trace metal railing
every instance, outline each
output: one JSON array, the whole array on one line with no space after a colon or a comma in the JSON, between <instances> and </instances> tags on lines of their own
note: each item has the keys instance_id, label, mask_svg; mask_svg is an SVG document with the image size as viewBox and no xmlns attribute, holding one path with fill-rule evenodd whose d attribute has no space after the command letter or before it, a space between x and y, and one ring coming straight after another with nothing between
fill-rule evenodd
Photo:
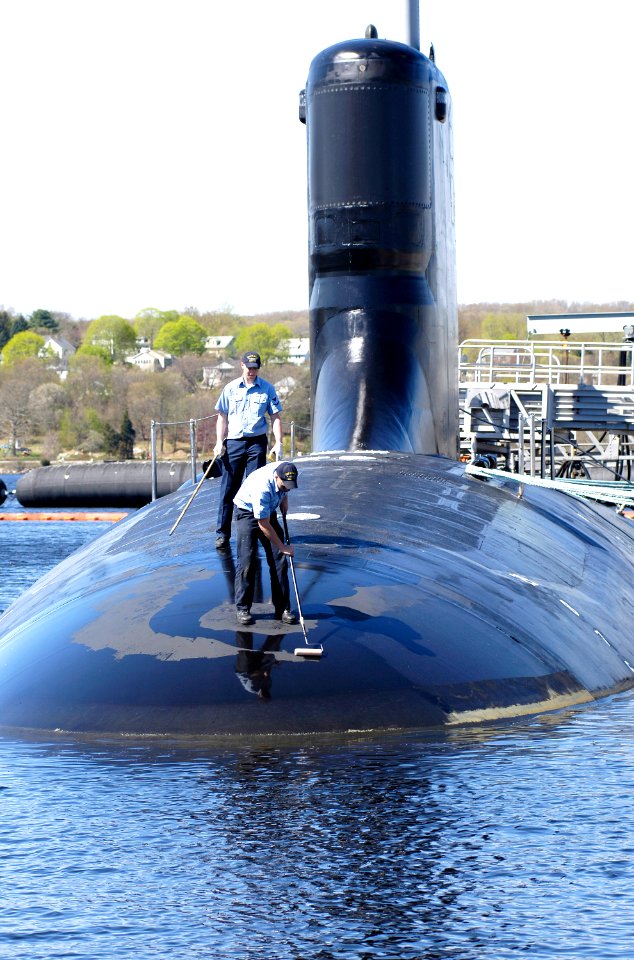
<instances>
[{"instance_id":1,"label":"metal railing","mask_svg":"<svg viewBox=\"0 0 634 960\"><path fill-rule=\"evenodd\" d=\"M175 421L165 422L152 420L150 428L151 474L151 490L152 502L157 498L158 477L157 466L157 430L167 427L189 426L189 434L191 473L192 484L196 483L197 449L197 425L205 420L216 420L217 414L205 417L183 421Z\"/></svg>"},{"instance_id":2,"label":"metal railing","mask_svg":"<svg viewBox=\"0 0 634 960\"><path fill-rule=\"evenodd\" d=\"M209 416L183 421L173 421L165 422L152 420L150 427L151 475L151 493L152 501L157 499L158 480L157 457L157 435L159 430L166 427L188 426L189 430L189 457L191 465L191 482L195 486L197 473L197 442L198 424L203 422L217 419L217 413ZM302 431L309 436L310 430L300 426L291 421L289 425L290 453L291 460L296 456L296 431Z\"/></svg>"},{"instance_id":3,"label":"metal railing","mask_svg":"<svg viewBox=\"0 0 634 960\"><path fill-rule=\"evenodd\" d=\"M459 345L458 363L460 384L512 382L525 384L545 382L555 385L576 383L598 386L634 386L634 344L630 342L596 342L490 340L468 339Z\"/></svg>"}]
</instances>

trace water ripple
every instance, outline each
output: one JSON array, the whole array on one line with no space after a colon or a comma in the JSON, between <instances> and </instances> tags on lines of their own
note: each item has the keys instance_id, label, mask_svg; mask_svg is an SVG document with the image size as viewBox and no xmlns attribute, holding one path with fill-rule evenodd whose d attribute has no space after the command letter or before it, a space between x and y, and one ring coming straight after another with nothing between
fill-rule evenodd
<instances>
[{"instance_id":1,"label":"water ripple","mask_svg":"<svg viewBox=\"0 0 634 960\"><path fill-rule=\"evenodd\" d=\"M630 960L634 903L634 693L541 718L429 736L395 736L215 749L170 742L75 742L63 736L48 742L0 736L0 956L1 960L126 959L310 960L506 960L524 956L539 960ZM0 586L6 602L65 553L99 532L55 524L60 538L28 524L2 533L4 556L15 559L17 573Z\"/></svg>"},{"instance_id":2,"label":"water ripple","mask_svg":"<svg viewBox=\"0 0 634 960\"><path fill-rule=\"evenodd\" d=\"M279 748L196 751L175 744L162 747L0 740L0 864L6 893L0 908L0 955L4 957L138 957L301 958L445 958L576 957L627 958L634 891L630 829L634 792L634 753L630 748L634 698L628 695L581 709L504 728L483 728L436 739L425 736Z\"/></svg>"}]
</instances>

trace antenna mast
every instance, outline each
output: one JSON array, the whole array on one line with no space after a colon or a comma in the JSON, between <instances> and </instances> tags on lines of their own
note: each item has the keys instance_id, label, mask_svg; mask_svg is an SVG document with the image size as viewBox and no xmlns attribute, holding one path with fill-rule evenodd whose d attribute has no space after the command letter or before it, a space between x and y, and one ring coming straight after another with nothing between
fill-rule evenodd
<instances>
[{"instance_id":1,"label":"antenna mast","mask_svg":"<svg viewBox=\"0 0 634 960\"><path fill-rule=\"evenodd\" d=\"M419 0L408 0L409 14L408 20L409 24L409 45L420 51L420 21Z\"/></svg>"}]
</instances>

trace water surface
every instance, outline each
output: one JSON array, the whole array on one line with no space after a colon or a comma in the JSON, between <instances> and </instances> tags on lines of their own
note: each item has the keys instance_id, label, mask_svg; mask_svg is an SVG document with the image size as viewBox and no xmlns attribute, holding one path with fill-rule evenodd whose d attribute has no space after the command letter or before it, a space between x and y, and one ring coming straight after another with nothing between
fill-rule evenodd
<instances>
[{"instance_id":1,"label":"water surface","mask_svg":"<svg viewBox=\"0 0 634 960\"><path fill-rule=\"evenodd\" d=\"M171 740L75 740L67 736L29 737L5 731L0 738L0 951L1 960L220 958L224 960L504 960L518 957L632 960L634 932L634 692L580 708L515 723L434 734L310 741L303 739L184 743ZM71 551L111 526L98 523L13 523L0 524L4 576L0 581L0 608Z\"/></svg>"}]
</instances>

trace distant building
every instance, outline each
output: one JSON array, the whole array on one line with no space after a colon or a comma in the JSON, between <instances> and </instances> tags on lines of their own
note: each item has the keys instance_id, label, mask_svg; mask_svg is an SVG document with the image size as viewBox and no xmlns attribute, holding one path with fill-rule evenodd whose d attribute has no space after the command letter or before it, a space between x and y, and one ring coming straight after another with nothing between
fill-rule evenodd
<instances>
[{"instance_id":1,"label":"distant building","mask_svg":"<svg viewBox=\"0 0 634 960\"><path fill-rule=\"evenodd\" d=\"M283 401L295 387L297 382L293 377L286 377L274 384L278 397L281 397Z\"/></svg>"},{"instance_id":2,"label":"distant building","mask_svg":"<svg viewBox=\"0 0 634 960\"><path fill-rule=\"evenodd\" d=\"M293 363L297 365L301 365L307 362L309 358L310 348L310 338L291 338L287 340L285 345L288 352L288 362Z\"/></svg>"},{"instance_id":3,"label":"distant building","mask_svg":"<svg viewBox=\"0 0 634 960\"><path fill-rule=\"evenodd\" d=\"M164 351L157 350L149 347L143 347L138 353L126 357L126 362L135 365L145 372L156 372L164 369L172 364L172 355Z\"/></svg>"},{"instance_id":4,"label":"distant building","mask_svg":"<svg viewBox=\"0 0 634 960\"><path fill-rule=\"evenodd\" d=\"M76 351L75 347L68 341L61 337L47 336L43 346L39 352L39 357L45 357L52 354L58 359L59 363L63 368L67 368L68 364L68 360Z\"/></svg>"},{"instance_id":5,"label":"distant building","mask_svg":"<svg viewBox=\"0 0 634 960\"><path fill-rule=\"evenodd\" d=\"M219 357L229 349L235 338L232 336L210 336L206 338L205 345L205 351Z\"/></svg>"},{"instance_id":6,"label":"distant building","mask_svg":"<svg viewBox=\"0 0 634 960\"><path fill-rule=\"evenodd\" d=\"M230 379L238 376L240 371L237 362L222 361L214 366L203 366L203 387L211 389Z\"/></svg>"},{"instance_id":7,"label":"distant building","mask_svg":"<svg viewBox=\"0 0 634 960\"><path fill-rule=\"evenodd\" d=\"M68 341L62 337L58 336L46 336L44 344L37 354L42 358L50 358L50 362L49 366L56 371L61 380L65 380L68 374L68 362L70 357L76 352L76 348Z\"/></svg>"}]
</instances>

